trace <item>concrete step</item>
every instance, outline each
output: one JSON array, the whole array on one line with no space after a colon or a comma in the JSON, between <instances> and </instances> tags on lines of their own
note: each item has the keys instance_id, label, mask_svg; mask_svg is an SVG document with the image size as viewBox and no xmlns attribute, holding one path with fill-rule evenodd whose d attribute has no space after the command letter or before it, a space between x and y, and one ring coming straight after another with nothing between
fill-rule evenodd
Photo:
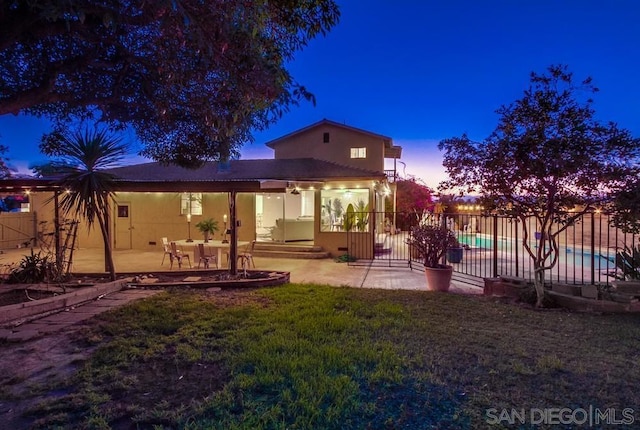
<instances>
[{"instance_id":1,"label":"concrete step","mask_svg":"<svg viewBox=\"0 0 640 430\"><path fill-rule=\"evenodd\" d=\"M286 258L299 259L316 259L329 258L329 253L323 250L322 247L313 245L293 244L289 243L285 244L279 243L266 243L256 242L254 249L253 254L258 257Z\"/></svg>"},{"instance_id":2,"label":"concrete step","mask_svg":"<svg viewBox=\"0 0 640 430\"><path fill-rule=\"evenodd\" d=\"M260 250L255 247L253 253L253 255L257 257L278 258L303 259L321 259L330 257L329 253L325 251L296 251L274 250Z\"/></svg>"},{"instance_id":3,"label":"concrete step","mask_svg":"<svg viewBox=\"0 0 640 430\"><path fill-rule=\"evenodd\" d=\"M322 247L313 245L291 244L284 244L256 242L254 249L256 251L273 251L284 252L282 251L291 252L321 252L323 251Z\"/></svg>"}]
</instances>

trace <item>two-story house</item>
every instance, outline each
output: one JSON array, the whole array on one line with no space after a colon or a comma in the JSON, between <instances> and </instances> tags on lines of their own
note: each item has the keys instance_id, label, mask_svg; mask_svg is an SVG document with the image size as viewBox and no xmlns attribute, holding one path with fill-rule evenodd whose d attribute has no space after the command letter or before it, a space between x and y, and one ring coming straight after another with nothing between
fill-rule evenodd
<instances>
[{"instance_id":1,"label":"two-story house","mask_svg":"<svg viewBox=\"0 0 640 430\"><path fill-rule=\"evenodd\" d=\"M111 233L114 249L160 249L162 236L174 240L202 237L194 226L201 220L211 218L217 221L220 228L215 239L222 238L232 219L237 219L237 238L242 241L254 240L272 243L304 243L319 246L333 255L339 255L347 249L346 228L357 233L373 244L374 232L382 231L383 219L368 218L359 212L384 211L385 199L394 199L394 184L385 173L385 158L398 159L401 155L401 148L393 145L391 138L327 120L323 120L267 143L274 151L274 159L252 160L233 160L225 163L207 162L203 167L193 170L152 162L115 168L110 170L117 178L116 200L112 213ZM0 180L0 188L14 187L30 192L31 209L36 211L38 220L53 220L52 189L45 180ZM81 248L98 248L102 246L100 231L82 229L77 241Z\"/></svg>"}]
</instances>

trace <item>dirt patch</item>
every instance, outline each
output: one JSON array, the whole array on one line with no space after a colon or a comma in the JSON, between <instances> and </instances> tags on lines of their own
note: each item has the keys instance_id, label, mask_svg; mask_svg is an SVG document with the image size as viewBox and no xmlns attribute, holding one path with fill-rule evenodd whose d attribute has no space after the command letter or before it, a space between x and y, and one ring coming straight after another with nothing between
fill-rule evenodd
<instances>
[{"instance_id":1,"label":"dirt patch","mask_svg":"<svg viewBox=\"0 0 640 430\"><path fill-rule=\"evenodd\" d=\"M22 417L22 413L45 397L41 397L42 393L46 393L48 387L54 384L59 384L74 373L78 368L92 353L93 348L78 348L73 341L74 333L81 329L82 325L69 327L65 332L53 333L39 339L19 344L11 343L0 344L0 391L0 421L9 428L25 428L27 421Z\"/></svg>"},{"instance_id":2,"label":"dirt patch","mask_svg":"<svg viewBox=\"0 0 640 430\"><path fill-rule=\"evenodd\" d=\"M24 413L45 402L57 404L73 404L73 394L72 378L98 347L109 340L99 335L100 327L104 322L97 319L92 319L69 327L63 332L52 332L42 338L22 343L0 343L0 423L7 428L29 428L38 417L23 417ZM110 397L109 408L121 419L111 424L113 429L131 428L131 417L137 413L131 409L131 404L143 405L149 411L162 402L168 402L177 409L196 400L200 400L223 387L229 377L228 371L220 361L201 360L186 367L177 367L171 351L166 351L166 360L156 358L151 362L141 361L125 371L121 378L107 390ZM248 305L267 307L272 302L260 294L256 288L227 289L214 288L195 290L187 286L166 288L179 291L190 290L204 300L222 309ZM149 416L143 419L145 425L166 425L160 417L156 422ZM173 383L167 385L167 375Z\"/></svg>"},{"instance_id":3,"label":"dirt patch","mask_svg":"<svg viewBox=\"0 0 640 430\"><path fill-rule=\"evenodd\" d=\"M133 284L141 284L149 286L156 284L189 283L197 284L220 283L228 286L237 281L240 284L246 281L253 280L266 280L273 277L278 274L270 271L249 271L235 275L231 275L227 270L217 270L215 271L202 271L175 273L161 272L134 276L131 282Z\"/></svg>"},{"instance_id":4,"label":"dirt patch","mask_svg":"<svg viewBox=\"0 0 640 430\"><path fill-rule=\"evenodd\" d=\"M60 293L49 291L44 291L29 289L16 289L11 291L0 293L0 307L15 304L33 301L42 299L52 297Z\"/></svg>"}]
</instances>

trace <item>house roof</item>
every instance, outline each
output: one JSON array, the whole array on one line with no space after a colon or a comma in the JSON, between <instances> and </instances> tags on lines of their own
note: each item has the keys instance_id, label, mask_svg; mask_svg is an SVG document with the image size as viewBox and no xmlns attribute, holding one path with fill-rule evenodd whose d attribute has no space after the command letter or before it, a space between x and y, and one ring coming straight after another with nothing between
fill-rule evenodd
<instances>
[{"instance_id":1,"label":"house roof","mask_svg":"<svg viewBox=\"0 0 640 430\"><path fill-rule=\"evenodd\" d=\"M226 163L216 162L207 162L199 169L188 169L173 165L167 165L155 162L120 167L106 170L116 176L118 181L135 182L205 182L238 181L284 180L293 181L315 181L356 179L375 179L384 177L384 173L341 165L336 163L310 158L300 159L274 159L232 160Z\"/></svg>"},{"instance_id":2,"label":"house roof","mask_svg":"<svg viewBox=\"0 0 640 430\"><path fill-rule=\"evenodd\" d=\"M322 120L310 125L292 132L276 139L266 142L266 145L272 148L281 142L293 136L323 125L328 125L345 129L359 133L382 139L385 143L385 147L389 147L393 146L391 137L378 134L365 130L350 126L326 119Z\"/></svg>"},{"instance_id":3,"label":"house roof","mask_svg":"<svg viewBox=\"0 0 640 430\"><path fill-rule=\"evenodd\" d=\"M116 177L115 189L119 191L184 191L221 192L234 190L239 191L254 192L268 189L274 191L284 189L292 183L316 182L321 183L330 180L375 180L384 179L384 173L341 165L336 163L309 158L300 159L280 159L232 160L227 163L207 162L199 169L190 169L153 162L119 167L105 170ZM58 189L55 178L17 178L0 180L0 191L20 190L47 191Z\"/></svg>"},{"instance_id":4,"label":"house roof","mask_svg":"<svg viewBox=\"0 0 640 430\"><path fill-rule=\"evenodd\" d=\"M199 169L190 169L154 162L108 169L108 172L116 176L116 189L120 191L147 191L164 192L168 191L187 192L225 192L234 190L239 192L282 191L288 187L306 182L324 182L328 180L355 180L384 179L383 173L345 166L330 162L309 158L301 159L280 159L232 160L226 163L218 162L207 162Z\"/></svg>"}]
</instances>

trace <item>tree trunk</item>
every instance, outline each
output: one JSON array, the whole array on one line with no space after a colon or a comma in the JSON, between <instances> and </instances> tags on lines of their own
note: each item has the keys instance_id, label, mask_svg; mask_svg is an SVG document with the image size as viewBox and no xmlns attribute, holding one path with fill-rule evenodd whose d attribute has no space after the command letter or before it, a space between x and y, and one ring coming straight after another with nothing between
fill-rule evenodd
<instances>
[{"instance_id":1,"label":"tree trunk","mask_svg":"<svg viewBox=\"0 0 640 430\"><path fill-rule=\"evenodd\" d=\"M113 258L112 247L109 235L107 226L108 214L108 208L105 214L98 214L97 218L102 234L104 242L105 258L107 265L111 281L116 281L116 275L114 263Z\"/></svg>"},{"instance_id":2,"label":"tree trunk","mask_svg":"<svg viewBox=\"0 0 640 430\"><path fill-rule=\"evenodd\" d=\"M534 285L536 293L536 307L543 307L544 291L544 277L545 269L541 268L536 264L534 267Z\"/></svg>"}]
</instances>

